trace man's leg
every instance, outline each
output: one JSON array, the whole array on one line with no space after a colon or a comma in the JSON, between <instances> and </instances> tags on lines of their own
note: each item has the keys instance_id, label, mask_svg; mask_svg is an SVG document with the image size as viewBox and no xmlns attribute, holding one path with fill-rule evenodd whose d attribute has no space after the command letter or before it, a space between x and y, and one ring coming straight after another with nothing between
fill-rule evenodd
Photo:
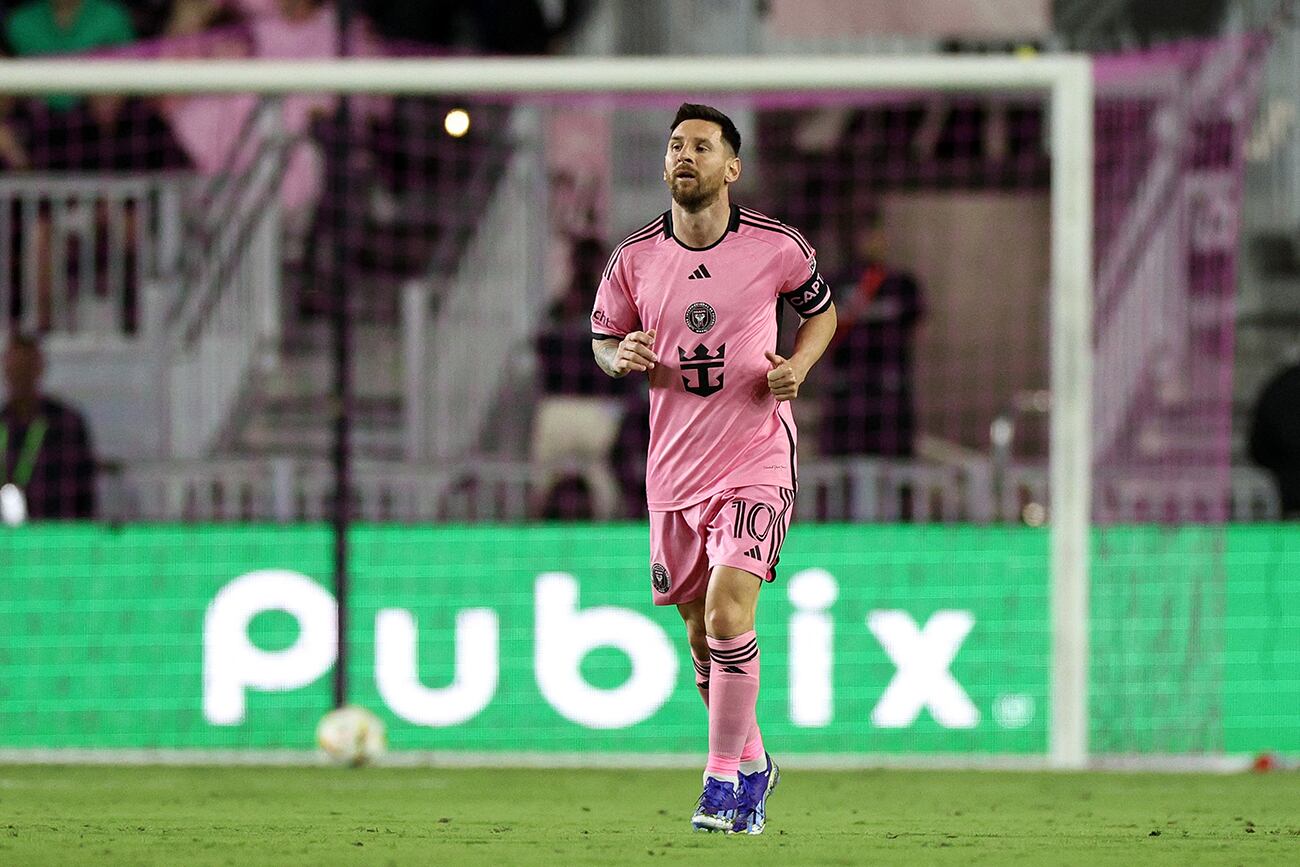
<instances>
[{"instance_id":1,"label":"man's leg","mask_svg":"<svg viewBox=\"0 0 1300 867\"><path fill-rule=\"evenodd\" d=\"M705 633L710 654L709 701L709 756L705 774L721 779L738 780L741 760L752 733L757 743L758 756L762 756L761 738L757 737L755 707L759 686L759 657L754 625L758 595L762 582L755 574L733 567L720 565L713 569L705 599Z\"/></svg>"},{"instance_id":2,"label":"man's leg","mask_svg":"<svg viewBox=\"0 0 1300 867\"><path fill-rule=\"evenodd\" d=\"M705 623L706 599L702 597L687 603L679 604L677 608L684 622L696 676L696 685L707 710L709 706L709 688L711 673L710 651ZM741 757L741 773L752 773L763 770L766 766L765 753L759 727L755 719L749 730Z\"/></svg>"},{"instance_id":3,"label":"man's leg","mask_svg":"<svg viewBox=\"0 0 1300 867\"><path fill-rule=\"evenodd\" d=\"M779 770L765 750L756 724L755 707L759 684L759 649L754 628L758 594L763 582L775 579L775 569L789 525L795 491L777 486L754 486L727 492L720 507L710 512L706 545L708 558L713 567L706 596L705 630L710 650L710 756L705 779L739 780L738 815L730 831L761 835L765 826L767 799L779 781Z\"/></svg>"},{"instance_id":4,"label":"man's leg","mask_svg":"<svg viewBox=\"0 0 1300 867\"><path fill-rule=\"evenodd\" d=\"M677 609L684 622L689 646L694 665L696 686L707 709L709 701L710 659L705 623L705 597L701 597L690 602L678 604Z\"/></svg>"}]
</instances>

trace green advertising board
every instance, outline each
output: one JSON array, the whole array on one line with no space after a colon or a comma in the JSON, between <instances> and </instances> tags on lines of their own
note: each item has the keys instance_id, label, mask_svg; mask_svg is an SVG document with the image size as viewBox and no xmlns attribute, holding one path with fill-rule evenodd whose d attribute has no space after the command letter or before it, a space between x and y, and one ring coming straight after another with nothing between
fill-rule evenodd
<instances>
[{"instance_id":1,"label":"green advertising board","mask_svg":"<svg viewBox=\"0 0 1300 867\"><path fill-rule=\"evenodd\" d=\"M335 643L330 533L322 527L37 525L0 533L0 748L312 749L315 723L330 704ZM706 722L677 612L651 606L647 529L632 525L366 527L354 531L348 646L351 698L386 719L391 749L488 753L702 753ZM791 535L776 583L762 591L757 628L763 658L759 717L766 739L786 753L1041 755L1047 748L1049 701L1048 538L1044 530L1017 527L804 525ZM1223 528L1113 528L1096 531L1092 566L1091 745L1096 752L1150 754L1300 750L1300 527L1251 526Z\"/></svg>"}]
</instances>

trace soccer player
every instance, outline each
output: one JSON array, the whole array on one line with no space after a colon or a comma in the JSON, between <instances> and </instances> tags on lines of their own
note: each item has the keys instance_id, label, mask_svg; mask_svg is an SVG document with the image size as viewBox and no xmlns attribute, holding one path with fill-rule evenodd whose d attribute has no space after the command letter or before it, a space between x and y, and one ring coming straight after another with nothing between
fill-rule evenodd
<instances>
[{"instance_id":1,"label":"soccer player","mask_svg":"<svg viewBox=\"0 0 1300 867\"><path fill-rule=\"evenodd\" d=\"M639 372L648 375L651 403L646 488L650 516L652 592L655 605L676 605L683 619L709 721L709 750L703 790L691 823L697 830L762 833L768 797L779 771L764 748L754 711L759 687L759 649L753 623L760 587L774 580L779 553L789 527L797 483L795 424L789 404L837 330L830 289L819 273L814 250L798 232L776 220L730 203L729 188L741 177L741 136L728 116L706 105L683 104L672 123L662 173L672 198L671 208L631 235L615 249L603 273L591 319L594 355L600 367L613 378ZM790 359L776 354L777 319L782 299L803 316Z\"/></svg>"}]
</instances>

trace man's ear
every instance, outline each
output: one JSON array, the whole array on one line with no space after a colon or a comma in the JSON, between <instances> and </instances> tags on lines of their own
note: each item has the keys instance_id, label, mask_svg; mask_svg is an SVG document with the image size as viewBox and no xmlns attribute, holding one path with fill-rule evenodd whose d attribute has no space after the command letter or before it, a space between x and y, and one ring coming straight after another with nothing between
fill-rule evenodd
<instances>
[{"instance_id":1,"label":"man's ear","mask_svg":"<svg viewBox=\"0 0 1300 867\"><path fill-rule=\"evenodd\" d=\"M733 183L737 181L741 175L742 167L741 162L739 157L734 157L729 162L726 171L726 175L729 181Z\"/></svg>"}]
</instances>

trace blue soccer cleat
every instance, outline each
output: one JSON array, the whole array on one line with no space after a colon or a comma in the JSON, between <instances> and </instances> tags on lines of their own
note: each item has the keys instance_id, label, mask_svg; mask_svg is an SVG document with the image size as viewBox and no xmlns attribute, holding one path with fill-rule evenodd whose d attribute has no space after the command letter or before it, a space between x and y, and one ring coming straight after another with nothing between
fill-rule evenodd
<instances>
[{"instance_id":1,"label":"blue soccer cleat","mask_svg":"<svg viewBox=\"0 0 1300 867\"><path fill-rule=\"evenodd\" d=\"M768 797L778 784L780 775L779 768L770 755L765 753L766 763L765 770L750 774L740 774L740 802L736 821L733 823L732 832L756 835L763 833L766 817L766 802Z\"/></svg>"},{"instance_id":2,"label":"blue soccer cleat","mask_svg":"<svg viewBox=\"0 0 1300 867\"><path fill-rule=\"evenodd\" d=\"M731 832L737 817L740 804L735 786L729 782L706 776L703 791L699 799L697 808L691 820L694 830L710 832Z\"/></svg>"}]
</instances>

